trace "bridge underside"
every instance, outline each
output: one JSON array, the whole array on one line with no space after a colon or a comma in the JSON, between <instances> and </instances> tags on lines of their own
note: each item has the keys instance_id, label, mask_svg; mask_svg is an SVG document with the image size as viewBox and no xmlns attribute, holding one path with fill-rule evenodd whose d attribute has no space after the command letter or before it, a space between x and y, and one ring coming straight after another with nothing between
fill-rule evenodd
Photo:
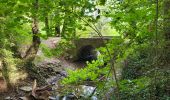
<instances>
[{"instance_id":1,"label":"bridge underside","mask_svg":"<svg viewBox=\"0 0 170 100\"><path fill-rule=\"evenodd\" d=\"M82 46L84 47L80 48L79 52L77 53L77 57L79 61L90 61L98 59L97 58L96 51L95 53L95 48L93 46L89 45L85 46Z\"/></svg>"},{"instance_id":2,"label":"bridge underside","mask_svg":"<svg viewBox=\"0 0 170 100\"><path fill-rule=\"evenodd\" d=\"M101 47L105 46L105 45L108 41L112 39L113 38L108 37L110 38L106 38L106 37L102 39L100 38L96 38L97 37L93 38L80 38L77 40L73 41L74 45L75 45L75 49L73 50L72 51L72 60L80 60L89 61L97 59L96 53L95 49Z\"/></svg>"}]
</instances>

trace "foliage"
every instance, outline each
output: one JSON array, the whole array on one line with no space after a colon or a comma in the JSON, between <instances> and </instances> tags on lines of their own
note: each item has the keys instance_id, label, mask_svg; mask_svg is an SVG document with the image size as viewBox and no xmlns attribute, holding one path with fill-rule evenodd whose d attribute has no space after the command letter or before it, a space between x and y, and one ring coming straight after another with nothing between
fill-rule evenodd
<instances>
[{"instance_id":1,"label":"foliage","mask_svg":"<svg viewBox=\"0 0 170 100\"><path fill-rule=\"evenodd\" d=\"M74 48L75 48L73 43L71 42L73 41L67 41L66 39L62 39L61 42L60 40L58 44L56 44L56 48L52 51L54 55L59 56L59 57L62 56L67 56L67 53L68 51L73 49Z\"/></svg>"},{"instance_id":2,"label":"foliage","mask_svg":"<svg viewBox=\"0 0 170 100\"><path fill-rule=\"evenodd\" d=\"M21 68L22 63L19 59L15 59L13 56L13 53L11 51L4 49L0 49L0 52L1 58L3 62L3 68L2 73L4 77L5 77L8 82L8 84L12 84L12 85L16 84L19 79L24 79L26 76L27 75L22 73L24 72L18 70Z\"/></svg>"},{"instance_id":3,"label":"foliage","mask_svg":"<svg viewBox=\"0 0 170 100\"><path fill-rule=\"evenodd\" d=\"M144 75L145 74L144 72L148 70L150 68L151 68L153 60L150 58L155 57L153 56L155 55L150 53L153 52L154 49L149 45L147 44L140 44L142 45L138 45L133 47L133 51L129 53L126 60L125 61L126 64L125 64L123 69L122 76L123 79L135 79L139 77Z\"/></svg>"},{"instance_id":4,"label":"foliage","mask_svg":"<svg viewBox=\"0 0 170 100\"><path fill-rule=\"evenodd\" d=\"M163 5L167 10L168 6L164 5L162 0L157 5L154 0L83 0L0 0L0 35L1 36L0 43L0 56L4 63L5 72L4 76L10 81L15 77L22 75L17 73L18 69L17 69L19 58L22 59L20 52L26 50L21 46L31 44L33 36L31 33L31 26L33 19L37 19L39 27L39 34L36 36L47 39L47 37L56 36L56 28L60 29L62 40L56 47L55 49L50 49L42 44L40 48L44 51L44 55L48 57L55 56L63 56L70 49L74 48L74 47L71 41L76 39L80 36L86 36L85 34L89 31L99 35L106 34L103 32L113 35L118 34L119 38L114 38L106 44L106 46L98 49L102 54L96 61L88 62L86 67L75 71L69 70L68 71L69 76L61 81L65 86L84 84L87 82L92 82L97 88L97 92L100 98L104 98L110 88L115 88L114 95L109 97L113 99L127 99L131 100L156 99L169 99L168 77L170 72L167 70L169 66L167 58L168 54L163 52L169 50L169 44L164 42L170 38L162 33L165 31L170 31L164 27L170 27L164 21L168 22L168 17L163 15ZM101 9L99 16L92 16L96 9ZM105 18L109 20L105 28L101 18ZM33 2L38 1L38 9L36 12ZM168 12L164 11L165 15L168 15ZM122 68L122 72L118 70ZM11 81L11 83L15 83L15 81ZM82 35L77 32L82 32ZM29 67L34 65L28 65ZM118 77L118 80L115 78Z\"/></svg>"},{"instance_id":5,"label":"foliage","mask_svg":"<svg viewBox=\"0 0 170 100\"><path fill-rule=\"evenodd\" d=\"M41 44L40 46L40 50L41 49L43 54L45 55L43 56L50 57L53 55L51 51L52 51L50 48L43 44Z\"/></svg>"},{"instance_id":6,"label":"foliage","mask_svg":"<svg viewBox=\"0 0 170 100\"><path fill-rule=\"evenodd\" d=\"M63 79L62 83L65 84L75 84L73 85L79 84L83 84L84 82L89 80L90 81L94 81L96 83L101 80L98 79L102 76L100 75L105 75L107 73L108 69L107 67L104 67L104 62L100 61L102 60L102 57L99 57L100 60L92 61L92 63L87 62L87 64L86 68L80 69L74 71L70 70L68 70L68 73L69 77L68 77L64 79Z\"/></svg>"},{"instance_id":7,"label":"foliage","mask_svg":"<svg viewBox=\"0 0 170 100\"><path fill-rule=\"evenodd\" d=\"M163 79L167 80L166 76L162 74L155 73L155 68L153 67L158 66L154 63L158 61L157 58L162 53L155 55L158 49L159 51L162 44L154 48L155 42L154 44L155 34L155 28L154 24L155 20L155 5L153 1L141 0L136 0L135 2L130 0L122 1L115 1L117 0L110 1L108 0L108 4L106 1L106 6L110 7L109 14L108 12L103 15L112 18L111 24L116 30L121 35L122 39L118 39L107 44L108 49L105 47L100 49L104 57L104 61L109 65L113 64L112 68L115 65L119 65L117 64L124 61L125 64L122 73L122 79L120 79L119 86L120 91L119 91L121 99L130 99L134 100L139 99L149 99L154 98L154 94L155 95L163 99L164 96L157 94L158 91L164 91L165 88L159 89L161 90L154 89L154 86L159 87L162 85L166 87L167 83L161 83L158 85L159 82L153 83L155 77L159 77L163 75ZM102 73L97 73L96 70L92 69L94 67L89 67L89 63L86 68L77 71L69 71L69 78L64 79L64 83L68 83L72 84L75 82L76 84L83 83L89 76L89 72L91 72L91 79L99 84L98 77ZM106 76L109 72L109 67L111 66L106 66L107 70L105 74ZM91 66L100 66L93 62ZM113 73L109 75L109 78L113 77ZM103 94L108 93L103 91L103 87L102 90L98 90L103 92ZM99 71L101 70L105 72L101 67ZM107 83L101 85L109 84L109 80ZM113 57L110 60L110 55ZM161 38L159 42L163 41ZM158 72L161 72L159 68ZM112 84L111 86L116 86ZM165 92L162 94L165 95ZM110 54L108 54L109 50ZM164 97L168 97L167 95ZM161 19L160 22L161 24ZM102 88L97 88L100 89ZM151 98L150 97L151 94Z\"/></svg>"},{"instance_id":8,"label":"foliage","mask_svg":"<svg viewBox=\"0 0 170 100\"><path fill-rule=\"evenodd\" d=\"M138 99L136 98L141 99L143 99L141 98L145 99L149 98L145 96L149 95L147 93L149 91L144 90L149 86L150 82L149 78L145 77L141 78L140 78L132 80L122 80L120 83L120 88L122 97L121 95L122 98L120 99L125 99L127 98L132 99L130 98L136 99L134 98ZM143 92L146 92L146 94L147 95L143 96L139 95ZM144 83L146 84L143 84Z\"/></svg>"},{"instance_id":9,"label":"foliage","mask_svg":"<svg viewBox=\"0 0 170 100\"><path fill-rule=\"evenodd\" d=\"M54 48L50 48L44 44L42 44L40 45L40 49L41 49L43 54L44 54L45 57L55 57L68 56L67 53L68 51L69 53L69 49L70 51L73 47L74 49L74 46L71 41L68 41L64 39L62 39L58 42L60 43L55 44L55 47Z\"/></svg>"}]
</instances>

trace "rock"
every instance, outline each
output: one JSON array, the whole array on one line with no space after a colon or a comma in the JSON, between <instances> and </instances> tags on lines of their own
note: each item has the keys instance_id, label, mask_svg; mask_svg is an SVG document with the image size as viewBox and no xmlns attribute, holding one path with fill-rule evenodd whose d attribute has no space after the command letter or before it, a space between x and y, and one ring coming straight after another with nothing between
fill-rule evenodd
<instances>
[{"instance_id":1,"label":"rock","mask_svg":"<svg viewBox=\"0 0 170 100\"><path fill-rule=\"evenodd\" d=\"M81 91L82 95L83 96L88 97L89 96L94 92L95 88L95 87L83 85L82 84L81 89L82 93Z\"/></svg>"},{"instance_id":2,"label":"rock","mask_svg":"<svg viewBox=\"0 0 170 100\"><path fill-rule=\"evenodd\" d=\"M4 98L6 100L11 100L13 99L9 96Z\"/></svg>"},{"instance_id":3,"label":"rock","mask_svg":"<svg viewBox=\"0 0 170 100\"><path fill-rule=\"evenodd\" d=\"M67 72L65 71L57 71L56 74L58 74L64 77L67 77Z\"/></svg>"},{"instance_id":4,"label":"rock","mask_svg":"<svg viewBox=\"0 0 170 100\"><path fill-rule=\"evenodd\" d=\"M74 93L70 93L68 94L64 96L63 96L62 100L77 100L78 99Z\"/></svg>"},{"instance_id":5,"label":"rock","mask_svg":"<svg viewBox=\"0 0 170 100\"><path fill-rule=\"evenodd\" d=\"M55 84L61 79L61 75L55 75L57 76L52 76L46 80L48 84Z\"/></svg>"},{"instance_id":6,"label":"rock","mask_svg":"<svg viewBox=\"0 0 170 100\"><path fill-rule=\"evenodd\" d=\"M110 88L108 91L107 91L105 95L106 95L106 99L109 100L110 100L112 95L114 95L115 91L115 87Z\"/></svg>"},{"instance_id":7,"label":"rock","mask_svg":"<svg viewBox=\"0 0 170 100\"><path fill-rule=\"evenodd\" d=\"M25 86L18 88L23 91L28 92L32 91L32 86Z\"/></svg>"},{"instance_id":8,"label":"rock","mask_svg":"<svg viewBox=\"0 0 170 100\"><path fill-rule=\"evenodd\" d=\"M25 97L20 97L19 100L29 100Z\"/></svg>"},{"instance_id":9,"label":"rock","mask_svg":"<svg viewBox=\"0 0 170 100\"><path fill-rule=\"evenodd\" d=\"M49 100L60 100L58 96L54 97L51 96L50 95Z\"/></svg>"},{"instance_id":10,"label":"rock","mask_svg":"<svg viewBox=\"0 0 170 100\"><path fill-rule=\"evenodd\" d=\"M67 95L67 98L73 99L71 98L76 98L76 96L72 93L71 93Z\"/></svg>"},{"instance_id":11,"label":"rock","mask_svg":"<svg viewBox=\"0 0 170 100\"><path fill-rule=\"evenodd\" d=\"M92 100L98 100L96 96L92 96L91 99ZM109 100L109 99L108 98L108 100Z\"/></svg>"}]
</instances>

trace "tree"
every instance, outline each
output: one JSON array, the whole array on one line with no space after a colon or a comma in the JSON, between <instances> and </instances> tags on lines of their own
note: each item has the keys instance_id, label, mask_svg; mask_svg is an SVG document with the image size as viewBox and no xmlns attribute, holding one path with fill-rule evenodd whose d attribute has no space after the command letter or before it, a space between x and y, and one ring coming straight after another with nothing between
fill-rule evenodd
<instances>
[{"instance_id":1,"label":"tree","mask_svg":"<svg viewBox=\"0 0 170 100\"><path fill-rule=\"evenodd\" d=\"M33 4L33 8L32 21L33 19L32 26L32 44L26 52L25 56L23 57L27 59L29 58L27 57L31 58L29 57L33 58L32 61L34 59L38 51L40 43L41 43L39 35L38 19L38 14L39 4L39 0L35 0Z\"/></svg>"},{"instance_id":2,"label":"tree","mask_svg":"<svg viewBox=\"0 0 170 100\"><path fill-rule=\"evenodd\" d=\"M170 0L164 0L164 32L166 45L165 46L165 50L167 55L166 56L166 60L167 64L170 64Z\"/></svg>"}]
</instances>

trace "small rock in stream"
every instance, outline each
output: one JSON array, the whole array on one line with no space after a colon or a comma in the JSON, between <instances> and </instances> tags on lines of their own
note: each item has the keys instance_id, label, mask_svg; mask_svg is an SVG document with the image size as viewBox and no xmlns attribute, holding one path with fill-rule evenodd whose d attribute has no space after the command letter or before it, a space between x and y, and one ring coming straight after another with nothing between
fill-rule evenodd
<instances>
[{"instance_id":1,"label":"small rock in stream","mask_svg":"<svg viewBox=\"0 0 170 100\"><path fill-rule=\"evenodd\" d=\"M57 71L56 74L59 74L64 77L67 77L67 72L65 71Z\"/></svg>"},{"instance_id":2,"label":"small rock in stream","mask_svg":"<svg viewBox=\"0 0 170 100\"><path fill-rule=\"evenodd\" d=\"M81 87L83 95L82 93L82 95L86 97L86 96L90 96L95 90L95 87L83 85Z\"/></svg>"},{"instance_id":3,"label":"small rock in stream","mask_svg":"<svg viewBox=\"0 0 170 100\"><path fill-rule=\"evenodd\" d=\"M51 96L50 95L49 100L60 100L58 96L54 97Z\"/></svg>"},{"instance_id":4,"label":"small rock in stream","mask_svg":"<svg viewBox=\"0 0 170 100\"><path fill-rule=\"evenodd\" d=\"M32 86L22 86L24 87L20 87L19 89L26 92L30 92L32 90Z\"/></svg>"},{"instance_id":5,"label":"small rock in stream","mask_svg":"<svg viewBox=\"0 0 170 100\"><path fill-rule=\"evenodd\" d=\"M98 100L96 96L92 96L91 99L92 100Z\"/></svg>"},{"instance_id":6,"label":"small rock in stream","mask_svg":"<svg viewBox=\"0 0 170 100\"><path fill-rule=\"evenodd\" d=\"M13 99L9 96L4 98L6 100L11 100Z\"/></svg>"}]
</instances>

